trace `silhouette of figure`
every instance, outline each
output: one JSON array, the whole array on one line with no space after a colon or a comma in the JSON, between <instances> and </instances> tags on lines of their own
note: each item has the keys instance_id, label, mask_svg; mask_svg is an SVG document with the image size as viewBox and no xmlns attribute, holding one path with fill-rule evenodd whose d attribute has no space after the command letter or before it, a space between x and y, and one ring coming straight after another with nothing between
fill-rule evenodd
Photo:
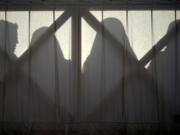
<instances>
[{"instance_id":1,"label":"silhouette of figure","mask_svg":"<svg viewBox=\"0 0 180 135\"><path fill-rule=\"evenodd\" d=\"M18 28L16 24L7 21L1 20L0 21L0 25L1 29L0 36L0 53L1 51L0 58L1 63L0 70L1 68L0 72L1 88L1 101L2 99L1 106L1 110L2 115L1 116L1 120L9 120L8 118L10 111L15 110L16 107L16 97L10 95L16 94L12 91L17 88L16 87L15 81L13 81L16 77L16 73L11 73L11 75L5 78L5 74L8 70L12 66L14 61L18 59L14 53L16 46L18 42L17 35L17 28ZM18 111L14 111L14 113L13 115L16 116L17 112ZM9 84L13 86L10 88ZM12 115L10 116L14 117ZM14 89L13 87L14 85ZM11 98L13 99L10 99ZM11 100L8 100L9 99ZM13 122L13 119L12 120Z\"/></svg>"},{"instance_id":2,"label":"silhouette of figure","mask_svg":"<svg viewBox=\"0 0 180 135\"><path fill-rule=\"evenodd\" d=\"M5 54L6 56L8 55L10 59L15 61L17 58L15 54L14 53L14 52L16 48L17 43L18 45L17 32L17 28L18 28L17 24L12 23L7 21L1 20L0 21L0 25L1 29L0 36L0 41L1 61L3 64L0 65L5 66L5 61L8 62L8 60L6 60ZM2 72L1 75L2 76L3 76ZM2 66L1 70L3 68ZM9 64L11 63L6 63ZM8 68L7 66L6 68Z\"/></svg>"},{"instance_id":3,"label":"silhouette of figure","mask_svg":"<svg viewBox=\"0 0 180 135\"><path fill-rule=\"evenodd\" d=\"M17 43L18 45L17 31L18 27L17 24L12 23L7 21L1 20L0 21L0 26L2 27L1 31L2 29L1 33L0 38L1 36L1 49L7 52L8 54L11 58L12 59L16 60L17 57L16 56L14 53L14 52L16 48ZM6 50L4 50L5 48L6 46Z\"/></svg>"},{"instance_id":4,"label":"silhouette of figure","mask_svg":"<svg viewBox=\"0 0 180 135\"><path fill-rule=\"evenodd\" d=\"M168 122L166 123L172 122L173 118L172 120L173 115L175 115L180 114L179 105L179 98L180 94L179 89L180 87L178 81L179 83L179 76L180 74L178 66L180 62L179 61L179 57L180 57L179 53L180 49L179 45L180 41L179 39L180 35L180 20L177 20L170 23L168 28L167 31L165 39L169 40L163 44L163 47L161 47L161 50L155 50L156 52L155 51L156 56L154 56L148 68L148 70L153 70L151 69L155 68L156 72L155 78L156 77L158 81L157 91L158 89L158 95L160 96L159 100L160 112L160 117L161 121Z\"/></svg>"},{"instance_id":5,"label":"silhouette of figure","mask_svg":"<svg viewBox=\"0 0 180 135\"><path fill-rule=\"evenodd\" d=\"M154 95L151 91L152 87L144 85L140 85L140 81L144 83L142 78L138 78L140 70L138 71L135 63L138 62L132 60L137 60L136 56L130 46L126 33L122 24L120 21L114 18L106 18L102 23L107 30L118 40L119 44L115 44L112 38L108 40L109 37L106 37L109 35L105 29L103 33L98 33L95 39L91 52L83 66L82 85L82 97L81 101L82 115L82 119L86 120L95 121L131 122L135 122L150 121L156 120L157 111L155 106ZM142 91L146 89L146 93ZM141 96L146 97L145 99ZM127 58L131 57L132 59Z\"/></svg>"},{"instance_id":6,"label":"silhouette of figure","mask_svg":"<svg viewBox=\"0 0 180 135\"><path fill-rule=\"evenodd\" d=\"M126 33L122 24L120 21L114 18L108 18L103 21L104 27L118 40L119 44L115 44L113 40L108 40L106 31L97 34L90 54L83 66L82 80L81 84L81 102L80 106L83 120L99 121L128 122L148 122L155 121L157 116L157 105L155 101L155 96L152 90L155 86L150 86L141 78L139 78L139 72L134 65L135 62L128 59L127 56L127 51L135 60L137 59L129 43ZM70 71L71 61L65 60L56 37L53 34L47 41L47 37L44 37L45 42L35 51L32 50L30 45L29 58L25 64L29 67L28 72L23 74L19 69L14 71L8 78L2 79L11 62L6 58L9 57L16 62L17 58L14 53L16 46L18 42L17 37L17 25L6 21L0 21L1 32L0 33L0 51L2 52L0 55L0 60L2 63L0 66L0 78L2 83L1 87L0 100L2 101L0 106L1 114L0 120L9 121L21 121L46 122L63 121L71 118L71 113L72 104L69 85L70 77ZM166 45L166 49L158 54L152 61L148 69L149 71L156 64L158 83L164 85L163 88L158 91L162 98L160 104L162 108L161 114L165 119L169 119L169 115L173 113L174 93L176 93L175 104L178 110L174 111L179 113L179 101L178 97L180 94L178 90L180 88L179 84L174 84L179 81L179 70L174 64L179 58L179 47L174 45L180 43L179 38L172 38ZM44 27L35 31L32 37L31 44L48 29ZM169 32L174 26L174 21L169 27ZM179 37L179 29L177 29L176 37ZM175 90L172 95L171 90ZM67 97L70 95L69 100ZM178 61L178 67L180 62Z\"/></svg>"},{"instance_id":7,"label":"silhouette of figure","mask_svg":"<svg viewBox=\"0 0 180 135\"><path fill-rule=\"evenodd\" d=\"M53 35L47 40L45 36L44 38L45 42L41 45L38 51L31 52L31 60L30 64L31 70L31 77L40 87L42 92L36 93L36 87L32 86L32 96L34 100L33 106L35 106L35 110L34 115L35 113L35 119L37 119L41 121L52 121L61 122L71 118L70 113L71 104L68 100L67 97L69 93L69 83L68 85L69 79L69 71L70 65L69 61L65 60L56 37ZM42 33L46 32L47 28L48 27L44 27L40 28L34 32L32 37L31 44L39 37ZM42 96L42 93L49 99L48 102L44 101Z\"/></svg>"},{"instance_id":8,"label":"silhouette of figure","mask_svg":"<svg viewBox=\"0 0 180 135\"><path fill-rule=\"evenodd\" d=\"M0 38L1 38L0 51L1 52L0 57L2 63L0 67L2 82L1 88L2 90L0 94L1 99L0 110L1 114L0 121L13 122L11 121L18 122L46 122L44 123L53 122L61 122L71 118L72 116L69 112L71 107L70 104L67 104L67 99L63 98L69 93L68 84L68 76L67 72L69 72L68 67L69 62L65 60L62 53L57 40L53 34L48 40L45 36L44 38L45 42L42 42L42 45L34 44L34 46L38 46L34 49L31 49L31 46L36 39L37 41L40 35L48 29L45 27L39 29L34 32L32 38L31 44L29 50L25 52L30 56L22 58L23 63L20 68L13 70L13 73L8 73L8 78L4 76L6 71L8 72L9 66L16 66L17 57L14 53L16 46L18 42L17 37L17 25L6 21L0 21L0 27L2 27Z\"/></svg>"}]
</instances>

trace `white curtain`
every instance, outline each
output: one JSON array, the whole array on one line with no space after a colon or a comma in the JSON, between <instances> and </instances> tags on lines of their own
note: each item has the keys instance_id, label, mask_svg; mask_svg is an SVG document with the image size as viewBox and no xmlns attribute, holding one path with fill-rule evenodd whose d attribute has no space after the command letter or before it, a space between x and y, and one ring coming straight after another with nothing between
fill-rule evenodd
<instances>
[{"instance_id":1,"label":"white curtain","mask_svg":"<svg viewBox=\"0 0 180 135\"><path fill-rule=\"evenodd\" d=\"M170 10L95 10L84 12L82 17L80 13L74 16L80 20L73 20L73 11L56 11L51 10L47 11L26 11L0 11L0 45L1 49L0 66L0 85L1 89L0 94L0 122L43 122L47 123L52 122L109 122L132 123L157 123L162 121L168 123L172 122L173 116L180 114L180 93L179 91L180 73L179 69L180 65L180 46L180 37L179 33L180 25L180 11ZM61 16L68 12L70 14L62 24L56 21ZM49 31L51 33L46 35Z\"/></svg>"}]
</instances>

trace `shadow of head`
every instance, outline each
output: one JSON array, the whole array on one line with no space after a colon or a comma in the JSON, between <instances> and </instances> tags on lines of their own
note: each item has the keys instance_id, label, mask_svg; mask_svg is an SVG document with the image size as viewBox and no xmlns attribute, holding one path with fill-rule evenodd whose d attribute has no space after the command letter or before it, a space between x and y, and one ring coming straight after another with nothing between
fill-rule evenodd
<instances>
[{"instance_id":1,"label":"shadow of head","mask_svg":"<svg viewBox=\"0 0 180 135\"><path fill-rule=\"evenodd\" d=\"M40 37L42 38L43 33L47 32L48 27L42 27L38 29L33 33L31 40L31 44L32 44L37 41ZM43 39L44 40L46 40L48 38L44 36Z\"/></svg>"},{"instance_id":2,"label":"shadow of head","mask_svg":"<svg viewBox=\"0 0 180 135\"><path fill-rule=\"evenodd\" d=\"M108 45L112 45L114 46L113 48L119 51L119 53L123 54L125 52L123 51L128 51L130 57L132 57L136 58L136 56L133 50L130 45L128 37L126 31L126 27L124 27L123 21L122 23L119 19L111 17L110 17L105 19L104 18L103 23L102 21L105 30L103 34L104 39L106 39L110 44Z\"/></svg>"},{"instance_id":3,"label":"shadow of head","mask_svg":"<svg viewBox=\"0 0 180 135\"><path fill-rule=\"evenodd\" d=\"M118 34L125 35L125 30L123 25L121 21L115 18L109 17L111 18L107 18L103 20L103 24L107 30L110 30L108 31L112 33L111 34L115 35L113 36L119 36L117 37L121 36Z\"/></svg>"},{"instance_id":4,"label":"shadow of head","mask_svg":"<svg viewBox=\"0 0 180 135\"><path fill-rule=\"evenodd\" d=\"M0 20L0 25L1 29L0 36L0 40L1 44L0 45L1 48L5 48L5 45L8 53L10 54L8 55L14 55L14 52L16 48L16 46L18 43L18 38L17 31L18 27L17 24L2 20Z\"/></svg>"},{"instance_id":5,"label":"shadow of head","mask_svg":"<svg viewBox=\"0 0 180 135\"><path fill-rule=\"evenodd\" d=\"M174 20L176 21L172 21L169 25L167 29L167 30L166 34L165 39L167 39L167 42L162 45L162 48L160 52L167 53L171 53L167 50L171 50L171 52L173 48L176 43L176 42L178 39L179 34L180 30L180 20Z\"/></svg>"},{"instance_id":6,"label":"shadow of head","mask_svg":"<svg viewBox=\"0 0 180 135\"><path fill-rule=\"evenodd\" d=\"M180 27L180 20L176 20L172 22L169 24L169 26L167 32L168 32L174 29L179 29Z\"/></svg>"}]
</instances>

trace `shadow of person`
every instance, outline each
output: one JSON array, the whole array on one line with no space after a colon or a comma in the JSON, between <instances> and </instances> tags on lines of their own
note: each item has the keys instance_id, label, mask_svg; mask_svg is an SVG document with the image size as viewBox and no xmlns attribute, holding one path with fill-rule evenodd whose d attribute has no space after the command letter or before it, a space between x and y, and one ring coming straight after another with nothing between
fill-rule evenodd
<instances>
[{"instance_id":1,"label":"shadow of person","mask_svg":"<svg viewBox=\"0 0 180 135\"><path fill-rule=\"evenodd\" d=\"M0 52L1 52L0 54L1 62L4 63L0 65L3 66L1 69L5 70L5 68L7 68L6 69L7 71L9 67L8 66L7 65L12 64L12 61L16 61L17 60L17 56L15 54L15 50L18 43L17 31L18 27L17 24L2 20L0 20L0 25L1 29L0 36ZM2 72L1 74L1 78L2 78L4 74ZM11 61L8 60L12 59L11 60ZM5 61L6 63L6 65L5 65ZM6 66L7 66L7 67L4 67Z\"/></svg>"},{"instance_id":2,"label":"shadow of person","mask_svg":"<svg viewBox=\"0 0 180 135\"><path fill-rule=\"evenodd\" d=\"M70 62L67 60L65 60L63 55L59 44L54 34L47 41L46 38L48 37L44 37L45 42L38 51L34 51L34 52L30 50L30 65L31 71L30 75L32 79L36 82L41 89L40 90L35 86L33 84L31 85L32 91L32 102L33 100L32 106L33 106L32 110L34 110L33 115L34 113L34 119L38 121L51 122L61 122L72 119L72 117L70 113L71 104L66 97L69 93L68 76L69 78L69 66ZM47 27L41 27L33 33L31 44L37 40L47 29Z\"/></svg>"},{"instance_id":3,"label":"shadow of person","mask_svg":"<svg viewBox=\"0 0 180 135\"><path fill-rule=\"evenodd\" d=\"M154 94L155 93L151 92L152 87L141 85L143 79L138 77L140 72L137 68L137 63L138 61L129 43L124 27L120 21L114 18L108 18L103 20L104 30L102 30L102 33L97 33L91 52L83 66L82 85L82 103L81 107L82 109L82 119L92 121L128 122L132 122L153 121L156 117L156 104L154 100ZM110 35L107 30L118 40L118 44L108 37ZM134 77L130 77L132 73ZM147 92L142 92L146 89ZM148 105L149 109L146 109ZM145 97L147 98L142 98L142 96Z\"/></svg>"},{"instance_id":4,"label":"shadow of person","mask_svg":"<svg viewBox=\"0 0 180 135\"><path fill-rule=\"evenodd\" d=\"M14 88L10 88L12 89L16 89L16 85L14 81L12 80L16 78L16 73L12 73L8 78L5 78L5 75L8 70L8 69L12 68L13 62L14 62L18 59L17 58L14 52L15 52L16 46L18 44L17 31L18 27L17 24L12 23L7 21L1 20L0 21L0 25L1 29L0 36L0 59L1 63L0 70L1 90L1 108L0 110L2 110L1 113L1 120L3 120L7 119L7 110L14 110L16 109L15 105L16 97L12 97L12 99L11 100L7 100L9 99L9 94L12 95L15 93L10 90L8 85L9 85L13 84ZM17 111L13 111L16 113L13 115L17 114ZM11 113L13 112L9 112ZM12 114L10 115L12 116Z\"/></svg>"},{"instance_id":5,"label":"shadow of person","mask_svg":"<svg viewBox=\"0 0 180 135\"><path fill-rule=\"evenodd\" d=\"M168 39L168 41L164 42L161 48L157 50L155 48L154 52L156 56L154 56L148 68L148 70L153 70L154 68L156 73L155 77L157 78L158 82L157 91L158 89L158 94L162 98L159 98L160 114L160 119L165 123L171 123L173 119L171 118L175 115L180 115L180 111L179 106L180 108L179 101L180 94L179 89L180 88L179 81L180 71L178 67L179 67L180 61L179 63L180 54L179 56L180 48L179 46L180 42L180 38L179 40L180 34L180 20L176 20L176 21L171 22L168 27L166 35L166 39Z\"/></svg>"},{"instance_id":6,"label":"shadow of person","mask_svg":"<svg viewBox=\"0 0 180 135\"><path fill-rule=\"evenodd\" d=\"M18 42L17 37L17 25L6 21L0 21L0 27L2 27L0 36L1 40L0 57L2 63L0 67L2 85L1 86L2 90L0 94L1 100L0 110L1 114L0 120L6 122L38 122L45 122L47 125L52 122L61 122L68 119L72 118L71 114L67 112L66 106L62 103L60 105L60 99L63 103L60 93L65 95L67 87L67 81L65 71L67 63L63 56L57 40L54 35L49 39L39 48L35 50L31 50L31 46L27 52L30 57L23 58L23 63L22 67L16 69L16 62L18 59L15 54L15 49ZM44 32L47 28L44 27L37 30L33 33L31 44ZM13 65L15 68L12 73L8 73L8 78L5 76L10 66L12 68ZM58 78L58 70L64 73L63 80ZM61 83L66 83L66 89L61 89L57 86ZM43 37L45 41L48 37Z\"/></svg>"},{"instance_id":7,"label":"shadow of person","mask_svg":"<svg viewBox=\"0 0 180 135\"><path fill-rule=\"evenodd\" d=\"M135 56L131 48L126 34L123 26L121 22L118 20L114 18L108 18L102 21L102 23L106 29L110 31L111 34L120 42L124 49L119 51L118 45L113 44L113 41L106 40L108 35L102 28L102 33L97 33L92 47L91 52L84 64L83 66L82 85L82 90L83 96L82 103L84 103L82 107L85 112L83 112L85 116L86 115L91 112L100 104L102 99L107 96L110 92L114 91L114 88L118 89L117 93L116 94L118 95L118 99L111 99L114 101L103 101L104 106L100 105L98 111L102 110L102 112L98 114L93 113L95 118L92 120L116 120L121 119L122 121L122 111L123 105L122 105L124 101L122 101L123 97L123 86L119 86L119 81L123 80L124 69L124 65L125 53L127 49L135 58ZM114 112L114 114L106 116L101 116L103 115L110 111ZM113 104L111 102L117 102ZM112 105L107 105L110 104ZM119 107L116 106L118 105Z\"/></svg>"},{"instance_id":8,"label":"shadow of person","mask_svg":"<svg viewBox=\"0 0 180 135\"><path fill-rule=\"evenodd\" d=\"M17 31L18 27L17 24L12 23L7 21L1 20L0 22L0 26L4 28L0 29L2 30L0 37L1 37L1 41L2 45L1 43L2 46L1 46L4 51L5 51L4 49L6 48L6 51L11 58L11 59L16 60L17 58L17 56L15 54L15 50L18 43ZM7 28L6 32L5 29L5 28Z\"/></svg>"}]
</instances>

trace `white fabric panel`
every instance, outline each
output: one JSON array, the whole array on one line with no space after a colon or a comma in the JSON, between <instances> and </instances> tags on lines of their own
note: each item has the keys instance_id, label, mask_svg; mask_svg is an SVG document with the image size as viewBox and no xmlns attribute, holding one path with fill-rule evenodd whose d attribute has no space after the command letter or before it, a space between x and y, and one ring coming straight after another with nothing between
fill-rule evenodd
<instances>
[{"instance_id":1,"label":"white fabric panel","mask_svg":"<svg viewBox=\"0 0 180 135\"><path fill-rule=\"evenodd\" d=\"M72 67L71 59L71 55L72 49L71 51L72 46L71 41L72 43L71 34L71 30L72 21L70 17L56 32L55 34L56 36L56 41L55 45L56 49L56 69L56 79L58 87L57 90L56 97L57 95L58 114L59 119L61 122L65 120L65 121L69 120L68 118L72 117L74 110L74 105L72 105L76 102L72 100L74 99L72 84L73 86L71 69ZM55 11L55 19L57 19L63 12L64 11Z\"/></svg>"},{"instance_id":2,"label":"white fabric panel","mask_svg":"<svg viewBox=\"0 0 180 135\"><path fill-rule=\"evenodd\" d=\"M164 48L162 48L160 52L159 52L155 50L156 55L157 54L155 58L153 58L152 63L155 62L155 73L157 80L158 84L157 88L158 92L160 111L160 119L170 121L170 119L173 114L174 108L175 80L176 73L175 72L175 46L175 34L173 34L167 43L164 44ZM175 20L175 12L173 11L166 11L162 10L164 11L153 11L153 32L154 30L153 36L154 40L153 44L155 45L159 40L165 36L165 34L169 32L172 28L172 26Z\"/></svg>"},{"instance_id":3,"label":"white fabric panel","mask_svg":"<svg viewBox=\"0 0 180 135\"><path fill-rule=\"evenodd\" d=\"M8 62L8 58L4 59L4 54L0 55L0 90L0 121L19 122L71 122L78 108L80 108L81 121L108 122L149 123L154 122L158 122L159 119L167 122L171 122L171 116L175 114L180 114L179 106L180 92L179 80L180 73L179 69L180 65L180 55L179 24L176 33L172 34L164 44L160 51L156 50L152 51L152 57L146 65L142 65L141 70L137 65L140 60L175 26L175 10L152 11L148 10L134 11L116 10L118 11L107 11L99 10L89 12L98 20L91 24L88 23L87 18L83 18L75 23L71 17L54 33L52 30L52 36L48 37L42 37L46 33L49 26L65 12L63 11L7 11L7 22L5 22L5 12L0 11L0 49L8 54L12 61L17 61L25 51L28 57L24 58L21 66L18 70ZM81 28L76 30L80 30L81 36L77 40L71 39L75 36L72 34L72 23L74 27L79 21ZM73 63L76 59L82 60L78 63L81 69L79 76L80 80L73 80L77 66L77 63ZM5 70L8 71L10 67L14 67L14 72L7 73L9 77L4 80ZM40 46L32 50L32 46L41 36L43 40L34 46ZM101 24L98 32L92 27L97 23ZM80 51L72 49L76 45L80 43L81 42ZM176 11L177 23L180 19L180 11ZM79 86L80 82L80 90L75 90L74 86ZM77 105L77 98L80 98L80 105ZM78 31L75 37L79 36ZM58 27L58 22L54 27ZM74 58L76 54L79 58Z\"/></svg>"},{"instance_id":4,"label":"white fabric panel","mask_svg":"<svg viewBox=\"0 0 180 135\"><path fill-rule=\"evenodd\" d=\"M82 37L81 35L82 39L81 44L82 44L81 51L82 49L81 56L81 69L83 73L84 71L84 64L86 61L91 52L93 44L95 38L96 32L95 30L90 27L92 26L89 26L87 22L82 18L81 20L82 24L82 30L81 28ZM88 34L89 33L91 34Z\"/></svg>"},{"instance_id":5,"label":"white fabric panel","mask_svg":"<svg viewBox=\"0 0 180 135\"><path fill-rule=\"evenodd\" d=\"M8 121L23 121L25 115L27 119L28 108L27 110L27 105L28 99L27 101L28 95L28 83L23 82L28 79L28 76L24 76L24 71L28 72L28 67L27 65L23 72L15 69L13 70L17 72L11 73L9 77L6 77L5 88L5 108L6 114L5 119ZM27 50L28 46L28 12L12 11L7 11L7 27L6 33L7 31L6 42L6 52L10 57L9 61L8 59L6 60L7 64L6 70L8 71L11 67L15 67L15 65L12 65L12 62L15 62L22 53ZM21 70L23 69L22 67Z\"/></svg>"},{"instance_id":6,"label":"white fabric panel","mask_svg":"<svg viewBox=\"0 0 180 135\"><path fill-rule=\"evenodd\" d=\"M146 11L142 10L144 11L129 11L129 37L130 43L135 54L139 61L152 47L152 39L151 34L152 36L151 27L151 11Z\"/></svg>"},{"instance_id":7,"label":"white fabric panel","mask_svg":"<svg viewBox=\"0 0 180 135\"><path fill-rule=\"evenodd\" d=\"M123 74L124 68L124 63L123 65L124 59L124 50L120 50L120 46L126 47L126 41L127 37L126 32L126 11L103 11L103 24L106 30L107 29L121 44L116 45L112 43L111 39L108 37L106 32L103 33L103 48L102 67L102 71L103 78L102 76L103 81L102 85L102 98L101 102L102 112L106 112L107 113L102 113L103 117L103 120L113 122L111 121L119 122L119 121L123 122L124 118L123 114L124 108L124 100L123 95L124 89L122 86L123 78L124 72Z\"/></svg>"},{"instance_id":8,"label":"white fabric panel","mask_svg":"<svg viewBox=\"0 0 180 135\"><path fill-rule=\"evenodd\" d=\"M87 118L84 117L88 117L91 121L97 120L101 120L101 118L100 113L96 113L92 119L88 114L92 113L100 102L101 101L102 89L102 62L102 52L103 54L102 47L102 33L101 31L97 33L88 25L86 21L82 19L82 25L81 29L82 29L81 33L82 38L81 39L81 44L82 48L81 55L82 61L84 63L81 63L83 68L82 70L81 81L81 116L83 120ZM101 24L102 18L102 11L91 11L91 12L95 17ZM87 37L85 36L88 35Z\"/></svg>"},{"instance_id":9,"label":"white fabric panel","mask_svg":"<svg viewBox=\"0 0 180 135\"><path fill-rule=\"evenodd\" d=\"M17 39L17 44L14 43L15 47L15 48L14 52L10 52L13 53L14 53L15 61L27 50L29 46L28 37L28 28L29 24L28 15L28 11L21 12L19 11L12 11L14 12L9 12L7 13L8 21L13 23L17 25L17 37L14 32L12 36L9 37L11 38L15 38L15 41L11 41L12 43L16 41L16 37ZM17 101L18 119L21 121L27 120L29 111L28 106L28 96L29 91L28 86L29 88L29 82L27 82L29 75L28 77L29 66L28 59L24 60L24 63L20 69L21 70L18 70L16 74L17 74L16 80L12 80L17 83L17 91L16 95L17 97ZM11 27L10 32L14 30ZM10 113L14 112L12 111L12 109ZM9 44L5 45L8 46ZM8 54L10 55L12 54ZM11 93L13 93L12 91ZM9 100L11 100L10 98ZM12 89L12 86L11 87Z\"/></svg>"},{"instance_id":10,"label":"white fabric panel","mask_svg":"<svg viewBox=\"0 0 180 135\"><path fill-rule=\"evenodd\" d=\"M125 89L125 94L126 92L125 98L127 103L126 105L127 121L132 122L153 122L157 121L157 103L155 102L157 97L153 89L153 84L151 74L150 76L151 71L147 74L143 75L143 73L148 71L144 68L143 68L139 71L133 61L125 60L126 64L126 73L127 73L125 77L126 78ZM129 11L128 18L128 30L130 45L129 50L127 45L127 51L133 51L136 61L139 61L152 47L152 33L151 26L152 28L151 21L151 11ZM144 81L148 79L148 82ZM141 66L144 67L144 65Z\"/></svg>"},{"instance_id":11,"label":"white fabric panel","mask_svg":"<svg viewBox=\"0 0 180 135\"><path fill-rule=\"evenodd\" d=\"M178 9L176 12L177 17L176 18L178 21L180 18L180 11Z\"/></svg>"},{"instance_id":12,"label":"white fabric panel","mask_svg":"<svg viewBox=\"0 0 180 135\"><path fill-rule=\"evenodd\" d=\"M40 45L40 48L36 49L37 50L31 52L31 59L30 64L31 71L30 75L34 83L31 84L32 100L32 120L35 121L41 121L52 122L56 120L56 116L55 99L55 56L55 38L53 34L53 32L51 37L42 37L44 38L44 42L40 44L36 44L36 45ZM53 22L53 11L32 11L31 14L30 18L31 22L30 23L31 43L32 44L45 32L46 32L48 26L50 26Z\"/></svg>"}]
</instances>

